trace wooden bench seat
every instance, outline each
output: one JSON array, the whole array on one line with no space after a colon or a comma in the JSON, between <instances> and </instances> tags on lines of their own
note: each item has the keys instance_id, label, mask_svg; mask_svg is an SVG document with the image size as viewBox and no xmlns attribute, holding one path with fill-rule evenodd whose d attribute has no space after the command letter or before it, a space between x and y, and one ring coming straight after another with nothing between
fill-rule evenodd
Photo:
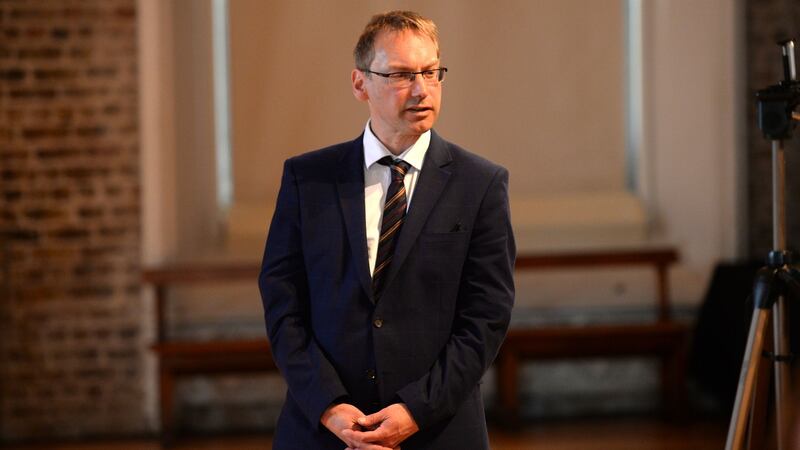
<instances>
[{"instance_id":1,"label":"wooden bench seat","mask_svg":"<svg viewBox=\"0 0 800 450\"><path fill-rule=\"evenodd\" d=\"M178 342L169 342L156 344L151 347L159 356L162 360L161 369L173 374L222 373L274 370L276 368L272 359L269 342L265 339L195 342L188 341Z\"/></svg>"}]
</instances>

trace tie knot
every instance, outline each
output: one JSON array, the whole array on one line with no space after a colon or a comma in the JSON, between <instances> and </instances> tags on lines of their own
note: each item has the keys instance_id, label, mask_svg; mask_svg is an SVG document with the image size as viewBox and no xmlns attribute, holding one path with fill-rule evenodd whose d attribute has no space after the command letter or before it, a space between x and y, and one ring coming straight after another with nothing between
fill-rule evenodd
<instances>
[{"instance_id":1,"label":"tie knot","mask_svg":"<svg viewBox=\"0 0 800 450\"><path fill-rule=\"evenodd\" d=\"M398 181L402 181L410 167L410 164L400 159L395 160L392 156L386 156L377 161L379 162L377 163L390 167L392 179Z\"/></svg>"}]
</instances>

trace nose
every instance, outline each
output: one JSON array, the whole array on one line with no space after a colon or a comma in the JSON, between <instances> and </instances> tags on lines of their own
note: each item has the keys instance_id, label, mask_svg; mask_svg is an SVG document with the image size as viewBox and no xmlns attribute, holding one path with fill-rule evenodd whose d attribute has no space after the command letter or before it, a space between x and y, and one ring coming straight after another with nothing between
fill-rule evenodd
<instances>
[{"instance_id":1,"label":"nose","mask_svg":"<svg viewBox=\"0 0 800 450\"><path fill-rule=\"evenodd\" d=\"M414 76L411 87L411 92L414 97L423 98L427 96L427 88L429 87L420 73Z\"/></svg>"}]
</instances>

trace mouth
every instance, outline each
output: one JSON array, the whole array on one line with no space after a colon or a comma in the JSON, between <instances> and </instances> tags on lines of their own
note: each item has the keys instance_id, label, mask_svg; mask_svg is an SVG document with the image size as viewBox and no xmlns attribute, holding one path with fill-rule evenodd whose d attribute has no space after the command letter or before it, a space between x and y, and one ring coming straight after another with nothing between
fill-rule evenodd
<instances>
[{"instance_id":1,"label":"mouth","mask_svg":"<svg viewBox=\"0 0 800 450\"><path fill-rule=\"evenodd\" d=\"M414 106L406 109L408 111L414 113L420 113L429 111L433 111L431 107L418 106Z\"/></svg>"}]
</instances>

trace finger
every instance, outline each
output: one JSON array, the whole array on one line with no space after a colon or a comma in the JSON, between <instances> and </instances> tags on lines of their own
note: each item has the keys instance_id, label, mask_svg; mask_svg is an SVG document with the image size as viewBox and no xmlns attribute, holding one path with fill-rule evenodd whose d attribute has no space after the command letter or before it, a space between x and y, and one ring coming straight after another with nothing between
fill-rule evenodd
<instances>
[{"instance_id":1,"label":"finger","mask_svg":"<svg viewBox=\"0 0 800 450\"><path fill-rule=\"evenodd\" d=\"M357 450L363 444L368 443L362 440L356 433L360 432L352 429L343 429L341 433L340 439L350 447Z\"/></svg>"},{"instance_id":2,"label":"finger","mask_svg":"<svg viewBox=\"0 0 800 450\"><path fill-rule=\"evenodd\" d=\"M394 450L394 449L380 445L376 444L364 444L356 447L354 450Z\"/></svg>"},{"instance_id":3,"label":"finger","mask_svg":"<svg viewBox=\"0 0 800 450\"><path fill-rule=\"evenodd\" d=\"M386 437L386 433L381 428L371 431L342 430L342 435L346 438L351 441L357 441L363 443L374 443L379 442ZM361 448L359 445L359 449Z\"/></svg>"},{"instance_id":4,"label":"finger","mask_svg":"<svg viewBox=\"0 0 800 450\"><path fill-rule=\"evenodd\" d=\"M364 427L372 427L381 423L386 419L385 415L380 413L376 413L367 416L358 418L357 423Z\"/></svg>"},{"instance_id":5,"label":"finger","mask_svg":"<svg viewBox=\"0 0 800 450\"><path fill-rule=\"evenodd\" d=\"M352 430L348 429L344 429L336 436L347 446L347 450L353 449L357 450L358 448L363 442L353 438L352 434Z\"/></svg>"}]
</instances>

